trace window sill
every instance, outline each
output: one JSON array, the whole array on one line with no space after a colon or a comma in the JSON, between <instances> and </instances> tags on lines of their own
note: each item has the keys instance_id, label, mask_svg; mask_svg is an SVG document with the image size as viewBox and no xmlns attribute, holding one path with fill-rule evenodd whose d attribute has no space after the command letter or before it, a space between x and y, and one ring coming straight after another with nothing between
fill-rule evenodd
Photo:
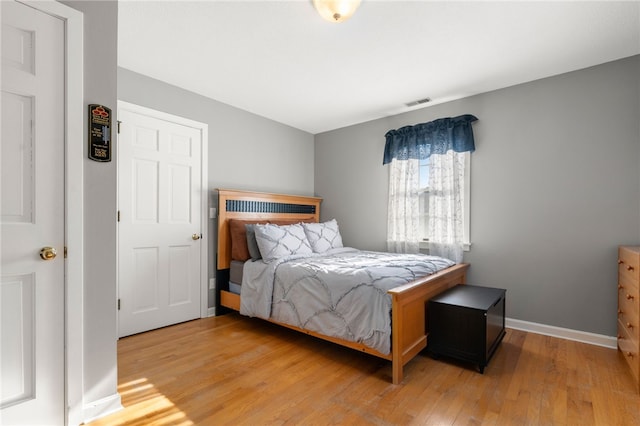
<instances>
[{"instance_id":1,"label":"window sill","mask_svg":"<svg viewBox=\"0 0 640 426\"><path fill-rule=\"evenodd\" d=\"M427 241L420 241L419 244L419 249L422 251L428 251L429 249L429 242ZM469 252L471 247L471 243L467 242L463 243L463 249L465 252Z\"/></svg>"}]
</instances>

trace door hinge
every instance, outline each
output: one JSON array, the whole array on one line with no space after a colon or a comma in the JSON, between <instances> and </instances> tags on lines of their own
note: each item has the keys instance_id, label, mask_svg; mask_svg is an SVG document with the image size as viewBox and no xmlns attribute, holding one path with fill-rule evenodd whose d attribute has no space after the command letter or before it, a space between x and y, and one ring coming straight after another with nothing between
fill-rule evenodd
<instances>
[{"instance_id":1,"label":"door hinge","mask_svg":"<svg viewBox=\"0 0 640 426\"><path fill-rule=\"evenodd\" d=\"M118 209L117 214L117 222L120 222L120 212Z\"/></svg>"},{"instance_id":2,"label":"door hinge","mask_svg":"<svg viewBox=\"0 0 640 426\"><path fill-rule=\"evenodd\" d=\"M120 126L122 122L123 121L117 120L117 133L120 134Z\"/></svg>"},{"instance_id":3,"label":"door hinge","mask_svg":"<svg viewBox=\"0 0 640 426\"><path fill-rule=\"evenodd\" d=\"M117 302L117 310L120 310L121 308L121 299L118 299Z\"/></svg>"},{"instance_id":4,"label":"door hinge","mask_svg":"<svg viewBox=\"0 0 640 426\"><path fill-rule=\"evenodd\" d=\"M66 260L68 252L67 250L67 247L65 246L63 251L64 253L64 257Z\"/></svg>"}]
</instances>

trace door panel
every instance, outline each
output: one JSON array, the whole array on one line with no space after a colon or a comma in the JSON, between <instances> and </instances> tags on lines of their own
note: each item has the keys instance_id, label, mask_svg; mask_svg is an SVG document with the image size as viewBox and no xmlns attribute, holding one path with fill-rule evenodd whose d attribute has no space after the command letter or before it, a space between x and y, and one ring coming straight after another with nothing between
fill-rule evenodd
<instances>
[{"instance_id":1,"label":"door panel","mask_svg":"<svg viewBox=\"0 0 640 426\"><path fill-rule=\"evenodd\" d=\"M34 196L32 183L33 165L30 154L34 151L31 124L33 117L33 97L25 96L3 90L2 95L2 122L12 125L3 125L2 134L4 140L8 141L12 140L16 143L3 145L1 164L3 173L2 186L2 197L1 212L3 222L12 223L33 223L33 200Z\"/></svg>"},{"instance_id":2,"label":"door panel","mask_svg":"<svg viewBox=\"0 0 640 426\"><path fill-rule=\"evenodd\" d=\"M132 290L133 300L133 315L160 309L158 301L158 296L160 292L158 278L158 271L159 267L158 256L159 247L140 247L133 250L134 255L133 262L135 270L135 285Z\"/></svg>"},{"instance_id":3,"label":"door panel","mask_svg":"<svg viewBox=\"0 0 640 426\"><path fill-rule=\"evenodd\" d=\"M11 23L7 25L3 25L2 38L2 56L3 64L14 69L30 74L34 74L34 56L32 48L34 44L34 32L25 28L19 28ZM20 25L19 22L15 22L15 25Z\"/></svg>"},{"instance_id":4,"label":"door panel","mask_svg":"<svg viewBox=\"0 0 640 426\"><path fill-rule=\"evenodd\" d=\"M169 179L169 192L168 196L169 206L169 213L168 222L175 224L189 224L191 221L191 176L192 172L191 167L182 165L168 165Z\"/></svg>"},{"instance_id":5,"label":"door panel","mask_svg":"<svg viewBox=\"0 0 640 426\"><path fill-rule=\"evenodd\" d=\"M158 174L159 170L159 165L157 161L138 159L132 159L134 180L132 191L133 198L132 205L134 209L133 214L133 219L135 224L158 224L158 219L159 208L158 204L159 196L158 192L159 188L159 178Z\"/></svg>"},{"instance_id":6,"label":"door panel","mask_svg":"<svg viewBox=\"0 0 640 426\"><path fill-rule=\"evenodd\" d=\"M119 148L119 208L120 212L119 233L119 335L124 336L200 317L201 223L201 130L167 120L122 109L119 113L121 124Z\"/></svg>"},{"instance_id":7,"label":"door panel","mask_svg":"<svg viewBox=\"0 0 640 426\"><path fill-rule=\"evenodd\" d=\"M0 153L2 172L1 228L0 335L1 358L0 367L0 414L3 424L63 424L65 416L64 351L64 234L64 139L64 97L64 24L61 20L22 4L3 0L0 4L2 19L2 117ZM49 246L57 250L58 256L49 260L42 259L39 255L41 248Z\"/></svg>"},{"instance_id":8,"label":"door panel","mask_svg":"<svg viewBox=\"0 0 640 426\"><path fill-rule=\"evenodd\" d=\"M2 291L1 305L2 345L2 407L10 406L35 398L34 374L35 370L35 356L34 348L36 327L34 321L35 310L34 277L32 273L13 276L3 276L1 281Z\"/></svg>"},{"instance_id":9,"label":"door panel","mask_svg":"<svg viewBox=\"0 0 640 426\"><path fill-rule=\"evenodd\" d=\"M190 290L192 289L188 286L182 284L190 281L191 268L190 255L190 246L173 246L169 248L169 305L174 306L186 303L190 303L194 298Z\"/></svg>"}]
</instances>

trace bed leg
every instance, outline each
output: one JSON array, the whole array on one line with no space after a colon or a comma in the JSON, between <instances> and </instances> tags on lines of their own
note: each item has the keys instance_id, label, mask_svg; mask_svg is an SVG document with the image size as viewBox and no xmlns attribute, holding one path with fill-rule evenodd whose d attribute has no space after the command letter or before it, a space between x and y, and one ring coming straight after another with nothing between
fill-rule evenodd
<instances>
[{"instance_id":1,"label":"bed leg","mask_svg":"<svg viewBox=\"0 0 640 426\"><path fill-rule=\"evenodd\" d=\"M396 295L392 295L392 335L391 333L392 340L391 344L392 354L392 383L396 385L401 383L403 379L403 362L402 355L403 351L401 347L401 340L402 330L401 325L402 317L402 308L398 302L398 299Z\"/></svg>"},{"instance_id":2,"label":"bed leg","mask_svg":"<svg viewBox=\"0 0 640 426\"><path fill-rule=\"evenodd\" d=\"M402 361L398 359L394 359L393 361L392 359L392 382L395 386L396 385L401 383L403 379L403 370Z\"/></svg>"}]
</instances>

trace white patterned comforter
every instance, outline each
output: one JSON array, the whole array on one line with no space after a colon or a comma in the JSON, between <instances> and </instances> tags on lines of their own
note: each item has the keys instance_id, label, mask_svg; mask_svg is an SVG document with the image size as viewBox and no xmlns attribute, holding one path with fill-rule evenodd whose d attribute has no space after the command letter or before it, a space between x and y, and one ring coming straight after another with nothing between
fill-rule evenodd
<instances>
[{"instance_id":1,"label":"white patterned comforter","mask_svg":"<svg viewBox=\"0 0 640 426\"><path fill-rule=\"evenodd\" d=\"M337 248L322 254L283 257L268 263L260 260L245 262L241 292L241 314L285 323L326 335L364 344L384 354L390 354L391 318L391 299L388 290L454 265L452 261L440 257L417 254L402 254L362 251L351 248Z\"/></svg>"}]
</instances>

